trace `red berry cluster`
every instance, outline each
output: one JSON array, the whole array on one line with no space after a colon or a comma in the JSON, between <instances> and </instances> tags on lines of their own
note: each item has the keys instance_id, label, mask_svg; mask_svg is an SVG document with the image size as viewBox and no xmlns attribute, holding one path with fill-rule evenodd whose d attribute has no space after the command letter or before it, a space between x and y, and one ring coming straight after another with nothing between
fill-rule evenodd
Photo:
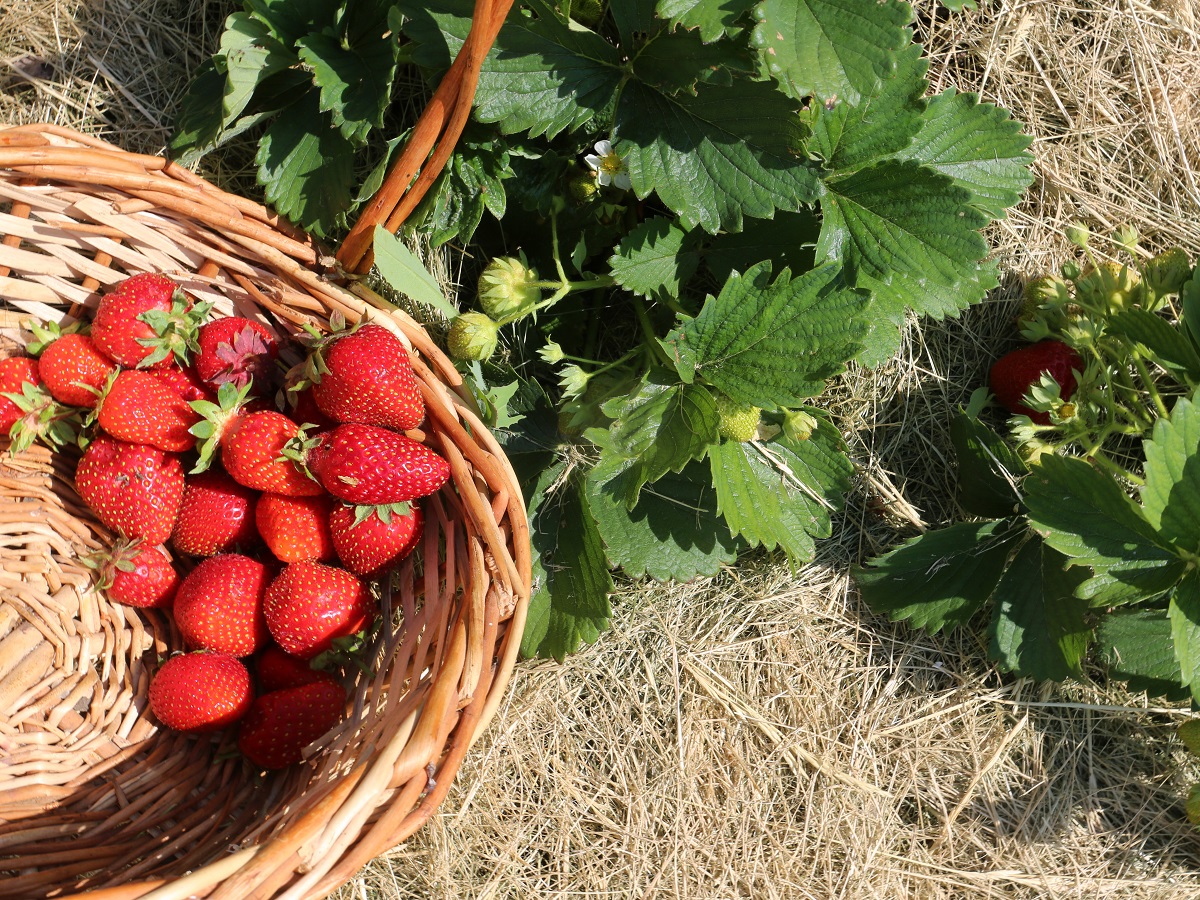
<instances>
[{"instance_id":1,"label":"red berry cluster","mask_svg":"<svg viewBox=\"0 0 1200 900\"><path fill-rule=\"evenodd\" d=\"M425 421L424 401L405 346L390 330L372 323L310 342L307 378L287 390L275 337L265 324L236 316L210 318L207 304L195 303L166 276L140 273L103 294L88 333L35 329L39 356L0 360L0 427L14 435L47 437L52 425L71 419L82 425L86 447L74 473L78 493L100 521L120 537L110 552L95 560L99 587L114 602L171 612L186 645L162 665L151 682L150 709L164 725L186 732L208 732L238 723L238 747L257 767L276 768L298 762L303 748L337 724L347 701L340 677L313 667L314 657L374 624L378 605L370 586L412 552L424 529L420 498L439 490L450 475L447 460L404 433ZM192 563L182 578L165 547Z\"/></svg>"}]
</instances>

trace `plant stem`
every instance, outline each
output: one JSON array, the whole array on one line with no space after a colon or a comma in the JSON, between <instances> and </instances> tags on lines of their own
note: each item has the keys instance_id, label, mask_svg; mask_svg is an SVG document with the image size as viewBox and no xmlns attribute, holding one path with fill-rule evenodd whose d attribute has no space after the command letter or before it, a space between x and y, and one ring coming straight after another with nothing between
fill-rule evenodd
<instances>
[{"instance_id":1,"label":"plant stem","mask_svg":"<svg viewBox=\"0 0 1200 900\"><path fill-rule=\"evenodd\" d=\"M651 348L654 356L669 367L673 365L672 361L663 349L659 343L644 303L641 298L634 295L633 300L635 312L640 326L645 338L645 344Z\"/></svg>"},{"instance_id":2,"label":"plant stem","mask_svg":"<svg viewBox=\"0 0 1200 900\"><path fill-rule=\"evenodd\" d=\"M1170 414L1157 388L1144 360L1134 351L1132 355L1134 366L1145 387L1145 391L1150 397L1160 417L1168 419Z\"/></svg>"}]
</instances>

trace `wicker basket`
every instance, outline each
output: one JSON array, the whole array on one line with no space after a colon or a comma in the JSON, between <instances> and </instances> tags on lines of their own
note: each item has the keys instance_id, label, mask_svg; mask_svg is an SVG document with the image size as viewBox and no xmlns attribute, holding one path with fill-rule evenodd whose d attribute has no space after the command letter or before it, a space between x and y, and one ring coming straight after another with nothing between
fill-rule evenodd
<instances>
[{"instance_id":1,"label":"wicker basket","mask_svg":"<svg viewBox=\"0 0 1200 900\"><path fill-rule=\"evenodd\" d=\"M419 549L382 593L383 632L374 646L374 675L357 677L343 724L307 749L305 763L264 777L232 750L232 734L190 738L161 728L147 710L147 686L160 653L180 644L169 616L109 604L93 590L81 557L112 539L73 491L73 458L35 447L16 457L0 456L0 895L6 898L85 896L97 898L312 898L326 896L371 859L412 835L442 801L468 748L495 712L512 672L530 593L528 530L520 487L502 450L481 422L461 377L420 326L352 279L320 245L263 208L225 192L161 158L129 154L95 139L46 125L0 129L0 355L12 355L29 336L19 325L29 317L65 322L97 303L99 290L136 271L159 271L173 276L196 298L214 301L216 312L254 317L284 336L308 322L324 328L333 312L386 325L409 346L429 413L423 431L409 432L449 459L452 480L425 503L426 529ZM433 113L443 120L434 137L453 143L462 100L508 6L483 3L487 28L466 60L453 102ZM392 218L413 175L401 173L371 216L378 222ZM348 263L351 270L370 262L361 241Z\"/></svg>"}]
</instances>

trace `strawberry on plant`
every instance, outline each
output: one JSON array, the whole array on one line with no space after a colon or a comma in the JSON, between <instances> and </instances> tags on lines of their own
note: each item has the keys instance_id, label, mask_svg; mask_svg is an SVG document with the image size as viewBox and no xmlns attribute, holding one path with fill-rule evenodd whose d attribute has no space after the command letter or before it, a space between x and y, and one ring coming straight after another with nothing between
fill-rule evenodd
<instances>
[{"instance_id":1,"label":"strawberry on plant","mask_svg":"<svg viewBox=\"0 0 1200 900\"><path fill-rule=\"evenodd\" d=\"M264 492L255 505L255 519L259 533L275 557L285 563L308 561L327 561L333 559L335 553L333 540L330 533L330 515L333 508L333 499L327 494L299 497Z\"/></svg>"},{"instance_id":2,"label":"strawberry on plant","mask_svg":"<svg viewBox=\"0 0 1200 900\"><path fill-rule=\"evenodd\" d=\"M204 559L183 580L178 589L174 606L175 620L188 646L225 652L240 657L250 655L265 645L269 637L263 607L269 572L263 563L241 554L226 553Z\"/></svg>"},{"instance_id":3,"label":"strawberry on plant","mask_svg":"<svg viewBox=\"0 0 1200 900\"><path fill-rule=\"evenodd\" d=\"M345 690L334 676L326 676L309 684L268 692L257 698L239 726L238 748L254 765L267 769L279 769L302 761L302 750L336 725L343 715L345 703Z\"/></svg>"},{"instance_id":4,"label":"strawberry on plant","mask_svg":"<svg viewBox=\"0 0 1200 900\"><path fill-rule=\"evenodd\" d=\"M440 489L449 477L449 463L425 445L394 431L361 424L344 424L303 444L293 443L288 449L289 454L303 462L328 492L348 503L356 505L378 505L404 502L428 495Z\"/></svg>"},{"instance_id":5,"label":"strawberry on plant","mask_svg":"<svg viewBox=\"0 0 1200 900\"><path fill-rule=\"evenodd\" d=\"M147 444L169 452L183 452L194 447L196 438L188 430L201 418L183 397L153 374L135 369L124 369L115 374L103 392L97 414L97 422L102 429L113 437L130 443Z\"/></svg>"},{"instance_id":6,"label":"strawberry on plant","mask_svg":"<svg viewBox=\"0 0 1200 900\"><path fill-rule=\"evenodd\" d=\"M254 665L260 693L266 693L327 680L331 677L328 673L313 668L308 660L301 659L286 652L276 644L270 642L256 658Z\"/></svg>"},{"instance_id":7,"label":"strawberry on plant","mask_svg":"<svg viewBox=\"0 0 1200 900\"><path fill-rule=\"evenodd\" d=\"M272 581L266 592L263 608L270 635L284 651L308 660L331 647L334 639L355 634L370 625L375 615L375 603L365 585L350 572L315 562L291 563Z\"/></svg>"},{"instance_id":8,"label":"strawberry on plant","mask_svg":"<svg viewBox=\"0 0 1200 900\"><path fill-rule=\"evenodd\" d=\"M54 339L41 350L39 361L39 371L48 391L58 402L91 410L97 405L99 394L116 369L116 365L101 353L90 336L78 333L66 333Z\"/></svg>"},{"instance_id":9,"label":"strawberry on plant","mask_svg":"<svg viewBox=\"0 0 1200 900\"><path fill-rule=\"evenodd\" d=\"M499 325L486 314L477 312L467 312L455 317L447 334L447 349L453 359L465 361L480 361L488 359L494 354L498 343Z\"/></svg>"},{"instance_id":10,"label":"strawberry on plant","mask_svg":"<svg viewBox=\"0 0 1200 900\"><path fill-rule=\"evenodd\" d=\"M253 511L257 495L255 491L236 482L225 472L217 470L187 475L179 513L171 537L171 543L179 552L194 556L211 556L238 548L245 548L254 542L257 533Z\"/></svg>"},{"instance_id":11,"label":"strawberry on plant","mask_svg":"<svg viewBox=\"0 0 1200 900\"><path fill-rule=\"evenodd\" d=\"M76 468L75 481L79 494L104 525L128 538L140 538L151 544L164 543L171 534L181 503L184 486L184 471L178 456L151 446L127 443L100 434L85 450Z\"/></svg>"},{"instance_id":12,"label":"strawberry on plant","mask_svg":"<svg viewBox=\"0 0 1200 900\"><path fill-rule=\"evenodd\" d=\"M753 440L757 433L761 412L759 408L749 404L738 403L723 393L718 393L716 397L716 409L718 417L718 434L725 439L738 442L745 442Z\"/></svg>"},{"instance_id":13,"label":"strawberry on plant","mask_svg":"<svg viewBox=\"0 0 1200 900\"><path fill-rule=\"evenodd\" d=\"M415 428L425 419L425 407L406 347L391 331L381 325L368 324L348 332L324 338L315 349L304 373L313 384L314 400L324 413L338 422L365 424L403 430Z\"/></svg>"},{"instance_id":14,"label":"strawberry on plant","mask_svg":"<svg viewBox=\"0 0 1200 900\"><path fill-rule=\"evenodd\" d=\"M424 521L423 513L419 505L399 504L376 507L355 507L339 504L330 515L329 524L336 553L348 570L357 575L368 578L376 577L385 570L394 566L410 554L421 537Z\"/></svg>"},{"instance_id":15,"label":"strawberry on plant","mask_svg":"<svg viewBox=\"0 0 1200 900\"><path fill-rule=\"evenodd\" d=\"M150 685L149 702L151 711L166 726L182 732L197 733L215 731L235 723L249 711L254 698L249 672L240 660L229 654L204 651L173 655L159 668Z\"/></svg>"},{"instance_id":16,"label":"strawberry on plant","mask_svg":"<svg viewBox=\"0 0 1200 900\"><path fill-rule=\"evenodd\" d=\"M163 367L173 355L182 365L186 365L188 352L196 349L196 331L210 304L194 304L172 279L157 273L142 273L124 279L101 297L92 325L92 337L98 349L113 362L126 367Z\"/></svg>"},{"instance_id":17,"label":"strawberry on plant","mask_svg":"<svg viewBox=\"0 0 1200 900\"><path fill-rule=\"evenodd\" d=\"M130 541L122 539L107 551L97 553L83 562L97 570L96 588L111 601L138 608L162 608L170 605L177 591L179 576L163 549L137 540Z\"/></svg>"},{"instance_id":18,"label":"strawberry on plant","mask_svg":"<svg viewBox=\"0 0 1200 900\"><path fill-rule=\"evenodd\" d=\"M1082 359L1074 349L1058 340L1046 340L1008 353L993 364L989 374L990 387L998 402L1014 415L1027 415L1035 423L1046 425L1050 422L1049 414L1031 409L1023 403L1033 385L1039 381L1043 373L1048 373L1060 387L1060 396L1065 401L1072 396L1077 386L1075 372L1082 372L1084 367Z\"/></svg>"},{"instance_id":19,"label":"strawberry on plant","mask_svg":"<svg viewBox=\"0 0 1200 900\"><path fill-rule=\"evenodd\" d=\"M203 381L215 387L225 383L231 383L240 388L253 381L259 393L265 392L275 372L274 362L278 354L278 346L271 332L261 323L243 317L227 316L212 320L199 329L197 341L198 349L194 362L195 369Z\"/></svg>"}]
</instances>

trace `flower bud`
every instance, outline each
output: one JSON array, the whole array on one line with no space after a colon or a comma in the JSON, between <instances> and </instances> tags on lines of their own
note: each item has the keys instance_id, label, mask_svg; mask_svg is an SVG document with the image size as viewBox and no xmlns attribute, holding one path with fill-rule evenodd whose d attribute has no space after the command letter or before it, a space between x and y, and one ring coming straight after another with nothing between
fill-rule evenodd
<instances>
[{"instance_id":1,"label":"flower bud","mask_svg":"<svg viewBox=\"0 0 1200 900\"><path fill-rule=\"evenodd\" d=\"M1090 237L1090 231L1087 225L1080 223L1074 223L1066 227L1065 235L1071 243L1082 249L1087 247Z\"/></svg>"},{"instance_id":2,"label":"flower bud","mask_svg":"<svg viewBox=\"0 0 1200 900\"><path fill-rule=\"evenodd\" d=\"M480 276L478 287L478 297L480 306L489 317L502 322L514 320L530 312L542 299L542 289L536 285L539 276L536 271L526 266L524 260L511 257L497 257L491 261Z\"/></svg>"},{"instance_id":3,"label":"flower bud","mask_svg":"<svg viewBox=\"0 0 1200 900\"><path fill-rule=\"evenodd\" d=\"M1138 245L1139 234L1135 226L1126 224L1117 228L1113 235L1114 242L1122 249L1132 254L1136 253Z\"/></svg>"},{"instance_id":4,"label":"flower bud","mask_svg":"<svg viewBox=\"0 0 1200 900\"><path fill-rule=\"evenodd\" d=\"M469 312L458 316L451 324L447 338L447 346L451 356L459 360L486 360L493 354L497 346L499 327L497 323L483 313Z\"/></svg>"},{"instance_id":5,"label":"flower bud","mask_svg":"<svg viewBox=\"0 0 1200 900\"><path fill-rule=\"evenodd\" d=\"M1073 281L1079 278L1081 274L1080 266L1075 261L1067 261L1062 264L1060 271L1063 278L1069 281Z\"/></svg>"},{"instance_id":6,"label":"flower bud","mask_svg":"<svg viewBox=\"0 0 1200 900\"><path fill-rule=\"evenodd\" d=\"M790 410L785 413L783 425L783 430L786 436L795 441L804 441L809 440L818 426L818 421L814 416L802 410Z\"/></svg>"}]
</instances>

